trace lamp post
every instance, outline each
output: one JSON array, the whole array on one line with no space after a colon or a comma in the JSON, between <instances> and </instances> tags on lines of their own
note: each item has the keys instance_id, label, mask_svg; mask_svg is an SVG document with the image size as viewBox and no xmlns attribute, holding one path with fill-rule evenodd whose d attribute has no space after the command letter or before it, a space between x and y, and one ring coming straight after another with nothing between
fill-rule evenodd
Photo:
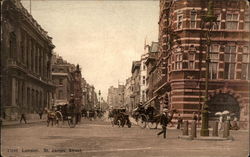
<instances>
[{"instance_id":1,"label":"lamp post","mask_svg":"<svg viewBox=\"0 0 250 157\"><path fill-rule=\"evenodd\" d=\"M101 92L100 89L98 95L99 93L99 106L102 111L101 106Z\"/></svg>"},{"instance_id":2,"label":"lamp post","mask_svg":"<svg viewBox=\"0 0 250 157\"><path fill-rule=\"evenodd\" d=\"M205 31L207 41L206 46L207 44L206 61L206 65L205 82L205 95L204 104L202 108L202 123L200 135L203 136L209 136L208 123L209 118L208 111L208 89L209 71L210 54L211 38L211 31L215 22L216 22L217 18L218 17L214 16L213 9L213 4L212 0L209 0L208 5L208 10L206 15L204 16L202 16L202 20L203 24L207 30Z\"/></svg>"}]
</instances>

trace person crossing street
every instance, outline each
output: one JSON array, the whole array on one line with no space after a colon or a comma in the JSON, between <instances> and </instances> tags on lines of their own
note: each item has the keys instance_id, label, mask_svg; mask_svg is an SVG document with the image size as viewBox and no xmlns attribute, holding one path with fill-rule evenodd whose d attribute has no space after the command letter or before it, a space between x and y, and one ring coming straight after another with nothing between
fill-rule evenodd
<instances>
[{"instance_id":1,"label":"person crossing street","mask_svg":"<svg viewBox=\"0 0 250 157\"><path fill-rule=\"evenodd\" d=\"M161 131L156 135L158 136L162 134L163 134L163 137L165 140L166 136L166 130L167 132L166 128L169 121L169 118L167 113L168 111L169 110L165 108L164 110L163 108L163 114L162 114L160 119L160 123L162 126L162 131Z\"/></svg>"}]
</instances>

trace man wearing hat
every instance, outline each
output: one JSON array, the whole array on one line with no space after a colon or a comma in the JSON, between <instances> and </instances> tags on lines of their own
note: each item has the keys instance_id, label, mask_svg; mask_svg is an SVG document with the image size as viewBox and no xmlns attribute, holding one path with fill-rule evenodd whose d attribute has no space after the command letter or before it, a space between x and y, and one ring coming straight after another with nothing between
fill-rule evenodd
<instances>
[{"instance_id":1,"label":"man wearing hat","mask_svg":"<svg viewBox=\"0 0 250 157\"><path fill-rule=\"evenodd\" d=\"M163 109L163 114L162 114L160 119L160 123L162 126L162 131L157 134L157 136L158 136L163 133L163 137L166 138L166 129L168 122L169 118L168 117L167 111L168 113L168 109L164 108L166 109Z\"/></svg>"}]
</instances>

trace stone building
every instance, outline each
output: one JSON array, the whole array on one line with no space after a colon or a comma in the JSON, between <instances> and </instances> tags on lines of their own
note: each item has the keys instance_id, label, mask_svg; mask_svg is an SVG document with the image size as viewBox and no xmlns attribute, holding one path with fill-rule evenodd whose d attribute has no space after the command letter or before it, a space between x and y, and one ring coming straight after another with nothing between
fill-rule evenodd
<instances>
[{"instance_id":1,"label":"stone building","mask_svg":"<svg viewBox=\"0 0 250 157\"><path fill-rule=\"evenodd\" d=\"M147 99L146 93L147 85L146 81L147 75L147 67L145 63L147 58L148 58L149 53L147 51L149 50L146 50L146 44L145 46L145 50L144 54L142 54L140 62L141 62L140 67L141 65L140 70L140 102L145 103Z\"/></svg>"},{"instance_id":2,"label":"stone building","mask_svg":"<svg viewBox=\"0 0 250 157\"><path fill-rule=\"evenodd\" d=\"M98 103L97 94L95 91L95 87L88 84L85 79L82 79L82 83L83 97L82 102L83 100L83 108L87 110L91 110L97 107Z\"/></svg>"},{"instance_id":3,"label":"stone building","mask_svg":"<svg viewBox=\"0 0 250 157\"><path fill-rule=\"evenodd\" d=\"M151 45L146 45L148 53L148 57L146 59L145 63L147 67L147 75L146 80L147 88L146 90L147 100L145 104L146 105L150 104L154 106L159 112L160 108L160 105L157 96L154 92L154 91L156 88L156 83L157 83L155 79L157 75L157 69L156 62L157 64L158 46L158 42L152 42Z\"/></svg>"},{"instance_id":4,"label":"stone building","mask_svg":"<svg viewBox=\"0 0 250 157\"><path fill-rule=\"evenodd\" d=\"M123 107L124 105L124 94L125 86L123 85L118 84L118 87L116 88L112 86L108 89L107 104L108 102L109 106L113 106L115 108Z\"/></svg>"},{"instance_id":5,"label":"stone building","mask_svg":"<svg viewBox=\"0 0 250 157\"><path fill-rule=\"evenodd\" d=\"M132 79L130 76L127 80L126 78L126 81L124 89L124 105L128 111L132 112L130 111L132 111L131 105L132 101L131 103L131 97L130 97L132 94L132 86L131 81L132 83Z\"/></svg>"},{"instance_id":6,"label":"stone building","mask_svg":"<svg viewBox=\"0 0 250 157\"><path fill-rule=\"evenodd\" d=\"M71 64L64 60L63 59L63 58L59 56L54 54L52 57L52 76L53 82L56 86L56 88L54 96L54 103L55 105L60 104L64 104L68 103L70 99L70 95L73 94L72 80L73 80L71 72L72 72L76 69L75 65Z\"/></svg>"},{"instance_id":7,"label":"stone building","mask_svg":"<svg viewBox=\"0 0 250 157\"><path fill-rule=\"evenodd\" d=\"M242 124L248 122L249 96L249 81L250 77L249 54L249 4L244 0L211 0L210 6L207 1L201 0L180 0L176 1L172 0L160 0L159 35L159 54L157 58L157 65L162 69L161 74L156 79L159 83L158 88L154 91L159 97L162 106L165 105L163 100L167 100L169 107L175 108L180 112L184 118L190 118L193 112L199 112L204 104L205 88L205 74L206 68L205 64L206 52L210 51L209 55L210 59L209 68L209 81L208 86L210 119L215 118L214 113L227 110L235 114ZM207 45L208 38L206 36L207 30L204 26L202 20L208 10L212 11L217 18L217 22L214 23L210 34L211 45L209 48Z\"/></svg>"},{"instance_id":8,"label":"stone building","mask_svg":"<svg viewBox=\"0 0 250 157\"><path fill-rule=\"evenodd\" d=\"M140 102L140 74L141 62L139 61L133 61L132 66L131 72L132 74L131 83L132 95L130 96L131 98L131 109L134 109Z\"/></svg>"},{"instance_id":9,"label":"stone building","mask_svg":"<svg viewBox=\"0 0 250 157\"><path fill-rule=\"evenodd\" d=\"M52 83L51 68L51 57L53 48L55 47L52 42L52 38L48 36L46 31L41 28L41 27L22 5L19 0L3 0L1 3L1 26L2 30L1 48L1 111L5 113L7 119L16 119L20 112L33 113L45 107L50 107L55 87Z\"/></svg>"}]
</instances>

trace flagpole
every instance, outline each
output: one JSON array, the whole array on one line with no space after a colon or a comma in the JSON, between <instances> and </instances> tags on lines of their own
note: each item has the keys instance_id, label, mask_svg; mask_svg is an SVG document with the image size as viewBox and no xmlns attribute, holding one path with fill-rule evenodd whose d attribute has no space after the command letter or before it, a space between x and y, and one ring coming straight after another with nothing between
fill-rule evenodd
<instances>
[{"instance_id":1,"label":"flagpole","mask_svg":"<svg viewBox=\"0 0 250 157\"><path fill-rule=\"evenodd\" d=\"M31 0L30 1L30 15L31 13Z\"/></svg>"}]
</instances>

